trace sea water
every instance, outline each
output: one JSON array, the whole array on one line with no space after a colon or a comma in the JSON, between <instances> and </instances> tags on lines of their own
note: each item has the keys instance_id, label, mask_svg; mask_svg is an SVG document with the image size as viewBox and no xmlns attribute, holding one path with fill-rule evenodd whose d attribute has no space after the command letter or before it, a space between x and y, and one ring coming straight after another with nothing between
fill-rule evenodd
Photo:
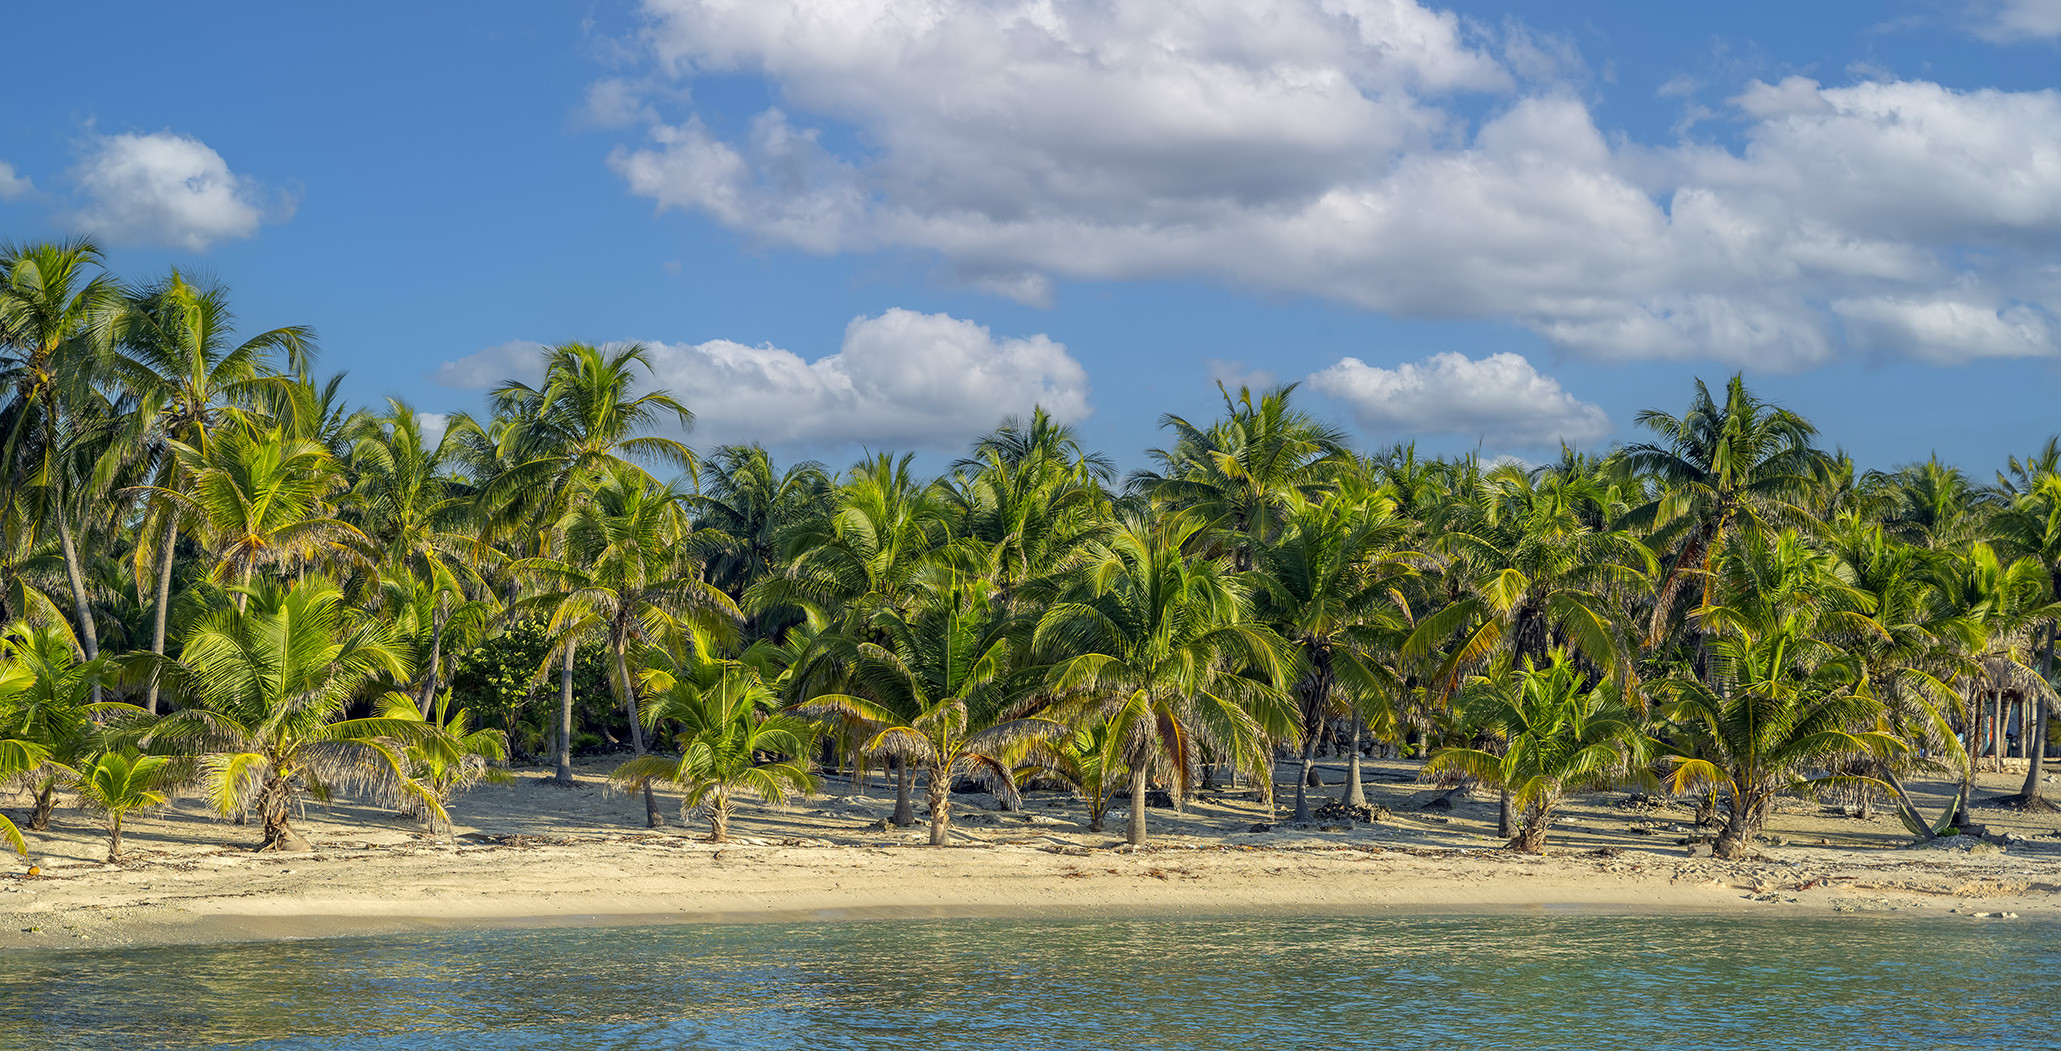
<instances>
[{"instance_id":1,"label":"sea water","mask_svg":"<svg viewBox=\"0 0 2061 1051\"><path fill-rule=\"evenodd\" d=\"M180 947L0 952L0 1048L619 1049L668 1048L945 1049L1666 1048L1932 1049L2061 1047L2061 923L1858 915L1758 918L1529 915L1404 918L1391 916L1077 922L966 920L523 929Z\"/></svg>"}]
</instances>

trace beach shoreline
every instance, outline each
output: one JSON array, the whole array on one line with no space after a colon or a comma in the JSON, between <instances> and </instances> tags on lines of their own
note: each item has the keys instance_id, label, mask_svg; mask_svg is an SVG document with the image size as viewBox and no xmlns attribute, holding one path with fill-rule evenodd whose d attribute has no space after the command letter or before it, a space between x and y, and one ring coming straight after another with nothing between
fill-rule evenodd
<instances>
[{"instance_id":1,"label":"beach shoreline","mask_svg":"<svg viewBox=\"0 0 2061 1051\"><path fill-rule=\"evenodd\" d=\"M191 798L132 826L125 862L105 864L105 840L86 816L62 810L48 833L30 835L40 875L0 870L0 949L168 945L487 928L701 923L814 923L966 918L1048 920L1580 913L1655 915L1859 913L1960 918L2061 917L2061 818L1985 809L2004 846L1965 840L1940 848L1912 848L1892 818L1831 817L1798 804L1777 817L1774 839L1744 861L1717 861L1671 841L1679 815L1606 792L1575 801L1542 857L1507 852L1494 837L1494 796L1456 797L1448 810L1425 809L1435 791L1406 779L1410 764L1370 767L1368 794L1389 811L1375 824L1271 825L1257 803L1226 794L1196 800L1181 811L1151 810L1152 842L1134 851L1112 832L1089 832L1077 800L1039 794L1020 812L999 812L970 797L956 807L953 846L928 848L926 830L883 824L893 799L826 796L782 809L750 808L730 844L709 844L701 826L642 829L639 802L605 791L602 764L581 770L583 788L557 788L533 773L460 799L448 835L359 803L311 809L299 826L317 849L302 853L253 852L257 829L221 822Z\"/></svg>"}]
</instances>

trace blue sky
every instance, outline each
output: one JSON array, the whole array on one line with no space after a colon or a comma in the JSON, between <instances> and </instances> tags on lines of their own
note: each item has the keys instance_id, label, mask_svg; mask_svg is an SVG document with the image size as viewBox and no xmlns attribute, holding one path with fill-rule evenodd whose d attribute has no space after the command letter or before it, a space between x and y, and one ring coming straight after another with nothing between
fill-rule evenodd
<instances>
[{"instance_id":1,"label":"blue sky","mask_svg":"<svg viewBox=\"0 0 2061 1051\"><path fill-rule=\"evenodd\" d=\"M1891 466L1936 452L1983 475L2061 428L2053 403L2061 344L2061 0L1706 5L1600 2L1527 5L1359 0L1108 0L1102 3L652 0L641 3L211 4L205 18L144 4L106 4L88 62L71 46L16 49L0 131L0 239L96 234L119 272L141 280L180 265L229 283L247 327L309 323L356 399L402 396L427 413L476 408L485 378L523 372L544 342L654 340L665 378L705 420L697 443L751 438L842 464L862 445L950 451L1003 415L1042 400L1129 467L1161 439L1160 413L1211 414L1215 377L1305 381L1304 403L1376 445L1415 435L1425 447L1545 457L1562 436L1592 448L1633 439L1639 409L1681 409L1692 381L1744 369L1756 390L1804 413L1867 466ZM15 40L77 40L77 18L50 6L9 15Z\"/></svg>"}]
</instances>

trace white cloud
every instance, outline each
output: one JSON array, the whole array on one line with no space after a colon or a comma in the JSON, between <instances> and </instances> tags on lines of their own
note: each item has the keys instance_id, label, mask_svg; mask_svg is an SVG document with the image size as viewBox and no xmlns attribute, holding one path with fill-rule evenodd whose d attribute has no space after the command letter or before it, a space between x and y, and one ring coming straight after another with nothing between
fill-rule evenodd
<instances>
[{"instance_id":1,"label":"white cloud","mask_svg":"<svg viewBox=\"0 0 2061 1051\"><path fill-rule=\"evenodd\" d=\"M1370 365L1350 356L1308 378L1312 388L1345 401L1362 427L1378 434L1400 438L1429 434L1458 434L1476 437L1490 444L1530 446L1600 441L1611 432L1611 422L1598 406L1577 400L1553 378L1539 374L1524 357L1511 353L1496 353L1476 362L1458 353L1438 353L1420 363L1404 363L1390 369Z\"/></svg>"},{"instance_id":2,"label":"white cloud","mask_svg":"<svg viewBox=\"0 0 2061 1051\"><path fill-rule=\"evenodd\" d=\"M997 339L982 325L944 315L891 309L876 317L857 317L847 326L840 351L809 361L783 348L715 340L697 344L645 343L654 366L653 385L668 389L695 413L694 442L701 447L748 440L773 445L829 446L851 443L955 449L1009 417L1041 406L1060 422L1076 422L1089 416L1087 374L1064 346L1043 335ZM445 364L435 373L439 383L482 390L510 377L534 381L546 348L539 344L514 341Z\"/></svg>"},{"instance_id":3,"label":"white cloud","mask_svg":"<svg viewBox=\"0 0 2061 1051\"><path fill-rule=\"evenodd\" d=\"M1999 43L2013 43L2061 36L2061 0L1980 0L1970 6L1974 18L1971 28L1977 36Z\"/></svg>"},{"instance_id":4,"label":"white cloud","mask_svg":"<svg viewBox=\"0 0 2061 1051\"><path fill-rule=\"evenodd\" d=\"M425 445L432 449L440 443L449 428L449 414L418 411L415 415L417 425L421 431Z\"/></svg>"},{"instance_id":5,"label":"white cloud","mask_svg":"<svg viewBox=\"0 0 2061 1051\"><path fill-rule=\"evenodd\" d=\"M86 203L73 218L79 226L115 241L148 243L198 252L221 240L251 237L265 221L283 221L292 211L283 200L268 214L264 189L251 179L233 174L221 155L198 140L166 131L143 135L127 134L95 137L74 175Z\"/></svg>"},{"instance_id":6,"label":"white cloud","mask_svg":"<svg viewBox=\"0 0 2061 1051\"><path fill-rule=\"evenodd\" d=\"M1923 300L1946 287L2004 317L2047 319L2044 344L1998 342L1975 314L1957 315L1976 329L1909 352L1957 360L1994 352L2061 354L2060 299L2026 279L2054 262L2061 239L2061 93L1950 90L1928 82L1867 80L1832 88L1804 78L1744 85L1725 112L1742 123L1744 148L1640 145L1605 134L1572 87L1518 85L1576 65L1514 26L1489 34L1409 0L1123 0L1081 5L1024 0L646 0L648 52L657 76L744 75L766 78L781 103L729 138L692 115L645 123L643 144L618 146L609 160L633 191L665 207L699 211L767 243L823 254L911 249L935 253L959 281L1029 303L1050 301L1053 277L1093 280L1202 277L1249 289L1323 296L1401 316L1512 319L1587 357L1706 359L1778 369L1808 368L1858 350L1838 303ZM1486 91L1499 108L1476 125L1454 115L1456 94Z\"/></svg>"},{"instance_id":7,"label":"white cloud","mask_svg":"<svg viewBox=\"0 0 2061 1051\"><path fill-rule=\"evenodd\" d=\"M28 177L18 175L13 167L5 162L0 162L0 201L12 201L26 196L34 191L34 186Z\"/></svg>"}]
</instances>

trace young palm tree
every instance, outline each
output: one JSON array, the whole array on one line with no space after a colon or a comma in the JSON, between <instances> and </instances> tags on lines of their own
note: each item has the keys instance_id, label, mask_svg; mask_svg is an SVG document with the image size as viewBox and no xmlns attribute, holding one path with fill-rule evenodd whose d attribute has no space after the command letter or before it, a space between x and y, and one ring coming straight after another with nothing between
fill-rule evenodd
<instances>
[{"instance_id":1,"label":"young palm tree","mask_svg":"<svg viewBox=\"0 0 2061 1051\"><path fill-rule=\"evenodd\" d=\"M123 821L130 812L164 805L168 797L158 789L167 781L171 759L165 756L143 755L131 748L99 754L91 765L82 770L75 783L82 805L106 819L110 840L107 862L112 864L121 861Z\"/></svg>"},{"instance_id":2,"label":"young palm tree","mask_svg":"<svg viewBox=\"0 0 2061 1051\"><path fill-rule=\"evenodd\" d=\"M1059 698L1052 716L1069 724L1103 717L1123 742L1131 789L1128 842L1141 846L1146 840L1146 784L1155 766L1167 771L1175 794L1185 794L1204 743L1258 780L1271 778L1272 741L1295 739L1298 730L1295 705L1283 687L1295 660L1281 637L1252 617L1250 593L1222 560L1184 557L1183 549L1202 527L1182 517L1159 525L1131 519L1117 531L1076 595L1045 610L1035 630L1031 652L1049 667L1046 688Z\"/></svg>"},{"instance_id":3,"label":"young palm tree","mask_svg":"<svg viewBox=\"0 0 2061 1051\"><path fill-rule=\"evenodd\" d=\"M95 746L95 719L130 706L92 702L94 690L107 672L106 660L80 661L71 633L61 625L34 625L18 621L0 632L0 737L28 742L45 761L33 772L14 775L35 797L29 828L38 831L46 830L66 772L88 761Z\"/></svg>"},{"instance_id":4,"label":"young palm tree","mask_svg":"<svg viewBox=\"0 0 2061 1051\"><path fill-rule=\"evenodd\" d=\"M1022 692L1022 677L1011 675L1022 623L996 608L978 591L954 589L911 616L880 610L869 626L884 642L845 637L843 658L857 693L827 693L814 696L792 710L798 715L856 723L870 736L861 747L868 752L893 754L926 770L931 846L944 846L949 835L952 781L961 776L977 777L1010 806L1018 804L1009 749L1023 740L1062 732L1062 725L1041 718L1007 718Z\"/></svg>"},{"instance_id":5,"label":"young palm tree","mask_svg":"<svg viewBox=\"0 0 2061 1051\"><path fill-rule=\"evenodd\" d=\"M435 741L442 729L419 718L347 718L349 705L383 692L383 685L407 679L409 665L383 625L348 608L334 583L312 576L296 588L267 582L247 591L247 607L216 610L188 630L177 662L139 655L189 706L160 719L139 741L144 747L199 758L203 782L218 811L226 815L255 811L263 822L263 849L307 849L288 821L301 794L325 800L337 789L366 790L392 803L411 796L438 820L445 819L440 801L408 773L407 745Z\"/></svg>"},{"instance_id":6,"label":"young palm tree","mask_svg":"<svg viewBox=\"0 0 2061 1051\"><path fill-rule=\"evenodd\" d=\"M1504 741L1501 753L1473 748L1445 748L1432 753L1423 774L1462 773L1510 793L1517 820L1509 848L1531 854L1541 853L1555 811L1569 793L1620 785L1644 774L1649 741L1638 728L1637 713L1612 690L1599 685L1584 689L1581 673L1565 652L1554 652L1549 666L1541 669L1527 658L1522 668L1503 667L1471 682L1462 701L1469 724L1490 728Z\"/></svg>"},{"instance_id":7,"label":"young palm tree","mask_svg":"<svg viewBox=\"0 0 2061 1051\"><path fill-rule=\"evenodd\" d=\"M1090 832L1103 832L1111 793L1119 782L1127 778L1122 739L1112 733L1108 721L1089 721L1059 733L1056 737L1040 738L1028 743L1017 762L1017 776L1045 774L1057 777L1072 785L1088 810Z\"/></svg>"},{"instance_id":8,"label":"young palm tree","mask_svg":"<svg viewBox=\"0 0 2061 1051\"><path fill-rule=\"evenodd\" d=\"M398 695L390 695L381 714L398 720L427 719L442 732L407 743L404 750L407 773L443 807L447 808L454 798L482 783L507 783L512 776L493 765L507 758L507 739L503 730L473 727L471 710L449 711L450 693L446 689L426 716ZM404 796L399 812L408 817L426 816L434 830L449 830L449 823L441 811L431 812L413 795Z\"/></svg>"},{"instance_id":9,"label":"young palm tree","mask_svg":"<svg viewBox=\"0 0 2061 1051\"><path fill-rule=\"evenodd\" d=\"M653 779L674 784L683 788L682 821L697 807L707 813L713 842L727 842L735 797L743 793L774 804L785 800L789 794L813 792L816 782L800 761L808 750L809 729L801 719L770 712L778 697L755 668L738 661L698 661L686 676L663 675L643 711L652 727L678 726L672 737L679 756L641 755L620 766L610 777L614 783L646 789Z\"/></svg>"}]
</instances>

